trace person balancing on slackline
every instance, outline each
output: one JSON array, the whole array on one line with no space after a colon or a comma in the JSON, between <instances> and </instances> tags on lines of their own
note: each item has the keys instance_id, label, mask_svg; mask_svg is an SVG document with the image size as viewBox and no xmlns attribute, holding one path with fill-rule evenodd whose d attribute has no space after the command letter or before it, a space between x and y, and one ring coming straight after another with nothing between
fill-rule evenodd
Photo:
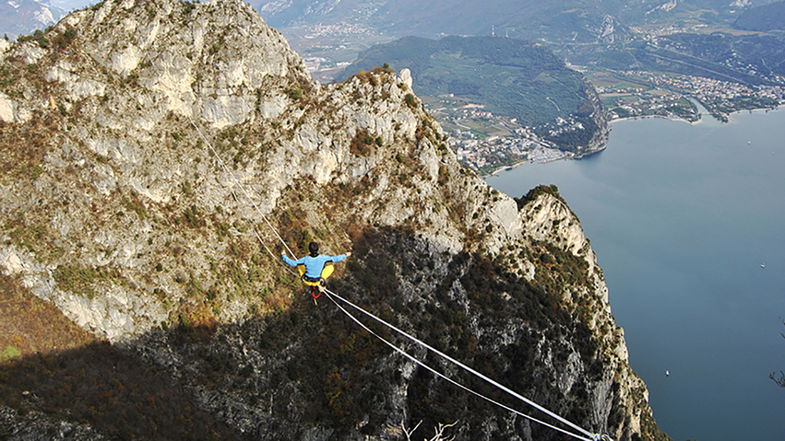
<instances>
[{"instance_id":1,"label":"person balancing on slackline","mask_svg":"<svg viewBox=\"0 0 785 441\"><path fill-rule=\"evenodd\" d=\"M304 284L310 287L310 291L313 298L316 299L323 293L326 279L330 277L334 270L333 264L343 261L353 253L349 252L335 256L323 254L319 254L319 244L315 242L311 242L308 248L310 254L295 261L282 253L281 256L284 262L292 267L296 267Z\"/></svg>"}]
</instances>

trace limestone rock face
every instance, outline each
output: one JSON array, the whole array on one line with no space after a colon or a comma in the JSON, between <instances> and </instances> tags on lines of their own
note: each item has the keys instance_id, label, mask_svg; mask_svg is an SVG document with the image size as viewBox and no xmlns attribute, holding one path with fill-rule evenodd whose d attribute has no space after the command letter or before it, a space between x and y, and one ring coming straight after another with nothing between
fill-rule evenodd
<instances>
[{"instance_id":1,"label":"limestone rock face","mask_svg":"<svg viewBox=\"0 0 785 441\"><path fill-rule=\"evenodd\" d=\"M408 88L412 88L413 79L412 78L411 71L407 68L405 68L401 70L400 75L401 80Z\"/></svg>"},{"instance_id":2,"label":"limestone rock face","mask_svg":"<svg viewBox=\"0 0 785 441\"><path fill-rule=\"evenodd\" d=\"M494 190L457 162L440 127L411 92L411 74L378 68L338 84L318 85L308 76L300 56L243 1L109 0L66 17L46 34L48 45L30 41L10 46L0 62L6 79L0 85L0 158L0 271L17 278L35 295L57 306L65 316L160 374L175 379L199 406L227 427L255 439L395 439L402 420L423 419L433 426L449 417L462 420L455 439L558 439L555 433L478 404L431 377L362 332L324 299L315 307L303 295L298 281L280 263L280 253L304 254L308 241L319 240L325 253L354 252L331 280L335 289L416 334L585 425L620 440L663 436L653 423L644 385L629 368L622 331L613 322L601 270L577 219L558 196L545 192L522 203ZM86 416L98 438L119 436L97 418ZM52 411L53 421L66 420L77 411L68 407ZM138 439L157 436L131 423ZM18 426L24 418L7 412L2 416ZM16 405L36 408L36 402L26 398ZM183 424L183 420L161 421L160 425ZM426 354L401 342L419 357Z\"/></svg>"},{"instance_id":3,"label":"limestone rock face","mask_svg":"<svg viewBox=\"0 0 785 441\"><path fill-rule=\"evenodd\" d=\"M152 2L108 1L65 17L47 36L55 43L45 48L34 41L17 44L5 51L5 68L11 79L0 95L0 118L11 130L25 130L24 122L48 121L33 162L11 165L35 169L35 182L11 182L3 197L5 216L19 216L34 203L30 191L45 199L75 200L75 205L63 210L43 210L25 220L61 234L65 246L72 246L67 237L85 237L95 245L75 260L87 270L109 266L143 272L154 262L143 256L150 245L137 239L157 231L149 218L129 223L129 229L103 225L95 216L121 193L132 192L138 218L149 204L175 203L184 185L192 183L195 175L207 171L207 151L186 161L171 145L181 130L194 130L185 122L194 119L205 129L280 117L292 104L285 91L314 87L299 58L277 32L266 26L258 15L243 1L217 1L193 4L173 0ZM8 245L2 252L26 263L15 270L38 295L60 306L69 317L99 335L116 341L143 332L169 318L159 299L150 298L151 289L141 288L135 280L125 280L121 290L115 282L105 285L108 295L85 301L78 294L56 289L57 262L40 263L40 256ZM218 207L230 190L222 185L228 176L215 176L209 186L220 194L203 193L198 196ZM44 244L26 243L29 252ZM180 118L177 124L166 123Z\"/></svg>"},{"instance_id":4,"label":"limestone rock face","mask_svg":"<svg viewBox=\"0 0 785 441\"><path fill-rule=\"evenodd\" d=\"M0 119L5 122L15 122L14 109L14 103L8 97L1 93L0 98Z\"/></svg>"},{"instance_id":5,"label":"limestone rock face","mask_svg":"<svg viewBox=\"0 0 785 441\"><path fill-rule=\"evenodd\" d=\"M644 383L630 371L627 348L622 330L615 325L608 300L608 290L601 269L597 264L595 255L577 217L557 194L545 192L521 206L520 214L524 225L524 235L533 241L544 243L570 254L575 258L580 259L585 276L585 284L562 292L565 302L578 311L590 311L587 317L587 325L599 339L609 357L608 362L617 373L615 378L608 376L604 377L595 392L601 396L607 396L613 387L613 382L618 381L625 385L619 397L631 407L639 399L641 394L648 399ZM630 421L632 431L641 431L641 413ZM597 410L600 414L610 412L608 407Z\"/></svg>"},{"instance_id":6,"label":"limestone rock face","mask_svg":"<svg viewBox=\"0 0 785 441\"><path fill-rule=\"evenodd\" d=\"M26 253L8 247L0 251L0 262L6 274L21 277L24 285L40 298L52 302L73 322L99 336L112 341L118 341L157 326L168 318L168 313L159 301L154 298L131 291L121 286L110 284L105 285L100 296L90 297L59 289L52 273L52 269L40 264L36 259Z\"/></svg>"}]
</instances>

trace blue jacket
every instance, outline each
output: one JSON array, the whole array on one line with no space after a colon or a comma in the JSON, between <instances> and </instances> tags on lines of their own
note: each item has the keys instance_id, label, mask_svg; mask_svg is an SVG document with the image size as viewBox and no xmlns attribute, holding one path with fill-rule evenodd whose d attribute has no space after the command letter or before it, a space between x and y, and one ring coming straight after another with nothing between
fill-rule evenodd
<instances>
[{"instance_id":1,"label":"blue jacket","mask_svg":"<svg viewBox=\"0 0 785 441\"><path fill-rule=\"evenodd\" d=\"M331 260L334 264L340 262L345 259L346 259L347 255L343 254L335 256L325 255L319 255L316 257L306 256L297 260L293 260L282 253L282 258L285 263L293 267L295 267L301 264L305 265L306 269L305 275L311 278L317 278L321 277L322 271L326 262Z\"/></svg>"}]
</instances>

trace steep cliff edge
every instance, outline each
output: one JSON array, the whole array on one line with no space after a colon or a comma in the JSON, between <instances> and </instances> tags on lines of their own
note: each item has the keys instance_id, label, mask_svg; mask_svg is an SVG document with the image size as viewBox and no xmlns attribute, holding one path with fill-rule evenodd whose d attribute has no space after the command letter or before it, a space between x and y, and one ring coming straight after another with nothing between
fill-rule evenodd
<instances>
[{"instance_id":1,"label":"steep cliff edge","mask_svg":"<svg viewBox=\"0 0 785 441\"><path fill-rule=\"evenodd\" d=\"M621 439L666 439L653 422L643 383L629 368L623 334L613 321L600 268L575 216L552 189L536 189L516 203L458 165L440 129L411 92L410 77L379 69L339 84L319 85L309 78L298 55L246 4L238 0L202 2L110 0L70 15L44 35L48 42L28 41L8 47L0 57L0 149L0 269L20 290L55 305L63 315L105 342L18 358L0 365L0 389L0 435L45 439L54 428L70 427L60 439L210 438L217 439L401 439L400 422L410 427L423 419L425 429L457 420L456 439L561 439L557 433L493 408L439 380L383 347L324 301L315 307L292 276L257 242L256 233L272 248L277 240L236 184L246 187L261 211L298 254L314 238L329 252L355 251L331 282L333 289L589 429ZM222 169L191 120L229 164L231 175ZM14 344L12 331L0 345Z\"/></svg>"}]
</instances>

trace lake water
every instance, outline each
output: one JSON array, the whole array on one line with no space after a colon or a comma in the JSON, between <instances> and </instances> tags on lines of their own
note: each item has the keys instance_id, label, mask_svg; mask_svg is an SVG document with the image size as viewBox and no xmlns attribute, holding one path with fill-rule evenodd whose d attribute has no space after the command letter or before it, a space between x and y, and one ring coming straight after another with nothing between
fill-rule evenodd
<instances>
[{"instance_id":1,"label":"lake water","mask_svg":"<svg viewBox=\"0 0 785 441\"><path fill-rule=\"evenodd\" d=\"M607 150L583 160L521 166L486 179L494 187L518 198L536 184L555 184L580 219L604 269L614 316L625 331L633 368L647 383L655 416L661 428L678 441L785 441L785 391L768 378L771 372L785 370L785 345L783 319L785 315L785 108L774 111L735 114L727 125L709 119L693 125L661 118L614 122Z\"/></svg>"}]
</instances>

